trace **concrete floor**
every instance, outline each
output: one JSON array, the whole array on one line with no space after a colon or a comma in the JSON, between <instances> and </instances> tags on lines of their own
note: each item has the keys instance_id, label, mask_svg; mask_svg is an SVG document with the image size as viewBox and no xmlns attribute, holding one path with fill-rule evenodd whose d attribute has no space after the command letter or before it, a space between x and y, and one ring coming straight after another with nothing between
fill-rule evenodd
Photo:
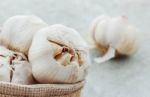
<instances>
[{"instance_id":1,"label":"concrete floor","mask_svg":"<svg viewBox=\"0 0 150 97\"><path fill-rule=\"evenodd\" d=\"M1 0L0 7L0 24L2 24L8 17L19 14L33 14L38 16L45 20L47 23L52 24L59 23L64 24L73 28L80 32L82 36L86 38L86 33L87 35L89 25L94 18L99 15L105 14L113 16L124 15L128 16L130 21L138 27L141 32L141 38L143 38L143 42L141 44L139 52L133 56L129 58L117 60L111 60L102 64L95 64L92 60L89 70L89 74L87 78L87 82L83 91L82 92L82 97L150 97L150 44L149 46L150 40L150 20L149 22L150 14L149 12L150 8L150 0ZM96 57L96 50L91 50L91 58Z\"/></svg>"}]
</instances>

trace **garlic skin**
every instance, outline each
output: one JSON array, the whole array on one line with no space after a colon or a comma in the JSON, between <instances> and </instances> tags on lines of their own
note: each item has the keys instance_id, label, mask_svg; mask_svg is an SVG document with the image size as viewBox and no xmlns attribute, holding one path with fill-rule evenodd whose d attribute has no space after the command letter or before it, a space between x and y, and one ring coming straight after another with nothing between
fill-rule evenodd
<instances>
[{"instance_id":1,"label":"garlic skin","mask_svg":"<svg viewBox=\"0 0 150 97\"><path fill-rule=\"evenodd\" d=\"M42 20L38 17L31 15L26 15L28 16L22 15L18 15L16 16L10 17L3 25L2 30L1 28L2 32L0 34L0 41L1 45L3 45L8 48L16 51L21 52L27 55L29 48L31 44L32 38L35 33L42 28L47 26L47 24Z\"/></svg>"},{"instance_id":2,"label":"garlic skin","mask_svg":"<svg viewBox=\"0 0 150 97\"><path fill-rule=\"evenodd\" d=\"M97 58L94 60L98 63L100 63L102 62L110 59L114 57L121 56L128 56L133 54L136 53L139 47L139 38L137 29L133 25L128 22L128 18L124 16L113 17L105 16L101 16L97 18L93 22L91 28L90 33L92 33L92 37L96 45L104 55L103 57Z\"/></svg>"},{"instance_id":3,"label":"garlic skin","mask_svg":"<svg viewBox=\"0 0 150 97\"><path fill-rule=\"evenodd\" d=\"M9 50L6 48L2 46L0 46L0 60L1 58L0 62L1 66L0 67L0 81L4 81L13 83L22 84L30 84L34 83L34 80L32 74L31 66L27 60L27 59L23 54L16 52L12 52L14 51Z\"/></svg>"},{"instance_id":4,"label":"garlic skin","mask_svg":"<svg viewBox=\"0 0 150 97\"><path fill-rule=\"evenodd\" d=\"M39 82L42 83L75 83L84 80L86 75L87 75L88 59L88 50L86 42L83 39L78 32L73 29L70 28L62 25L60 24L56 24L42 29L38 32L35 35L33 39L32 44L29 51L29 59L32 66L32 70L34 78Z\"/></svg>"},{"instance_id":5,"label":"garlic skin","mask_svg":"<svg viewBox=\"0 0 150 97\"><path fill-rule=\"evenodd\" d=\"M33 80L31 65L30 66L29 62L25 61L21 62L14 62L15 66L13 67L15 67L15 71L13 72L13 76L11 82L12 83L24 84L29 85L30 84L34 84L34 78Z\"/></svg>"},{"instance_id":6,"label":"garlic skin","mask_svg":"<svg viewBox=\"0 0 150 97\"><path fill-rule=\"evenodd\" d=\"M0 81L10 82L10 74L9 65L8 58L5 57L8 55L9 55L10 51L9 53L9 50L5 49L4 47L0 47L0 52L1 50L0 55ZM6 56L4 56L5 54Z\"/></svg>"}]
</instances>

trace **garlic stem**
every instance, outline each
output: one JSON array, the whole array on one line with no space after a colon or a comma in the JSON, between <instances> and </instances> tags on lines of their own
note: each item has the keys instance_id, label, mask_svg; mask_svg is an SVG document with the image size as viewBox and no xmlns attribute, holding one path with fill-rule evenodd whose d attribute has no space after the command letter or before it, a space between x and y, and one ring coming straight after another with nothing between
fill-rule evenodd
<instances>
[{"instance_id":1,"label":"garlic stem","mask_svg":"<svg viewBox=\"0 0 150 97\"><path fill-rule=\"evenodd\" d=\"M115 49L111 47L109 47L109 48L105 55L101 57L95 58L94 61L99 64L109 60L115 57Z\"/></svg>"}]
</instances>

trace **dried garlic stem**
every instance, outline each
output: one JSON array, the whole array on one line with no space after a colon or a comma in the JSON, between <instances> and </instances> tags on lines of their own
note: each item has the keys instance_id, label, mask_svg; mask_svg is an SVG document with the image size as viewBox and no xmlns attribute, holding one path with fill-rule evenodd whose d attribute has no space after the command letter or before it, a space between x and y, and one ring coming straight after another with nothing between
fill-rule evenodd
<instances>
[{"instance_id":1,"label":"dried garlic stem","mask_svg":"<svg viewBox=\"0 0 150 97\"><path fill-rule=\"evenodd\" d=\"M109 48L105 55L101 57L96 58L93 60L97 63L99 63L99 64L109 60L115 57L115 49L111 47L109 47Z\"/></svg>"}]
</instances>

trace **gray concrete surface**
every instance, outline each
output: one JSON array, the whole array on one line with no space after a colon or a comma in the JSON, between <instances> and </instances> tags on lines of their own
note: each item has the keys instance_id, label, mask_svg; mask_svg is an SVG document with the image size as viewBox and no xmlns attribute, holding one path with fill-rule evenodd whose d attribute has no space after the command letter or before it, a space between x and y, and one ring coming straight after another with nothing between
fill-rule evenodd
<instances>
[{"instance_id":1,"label":"gray concrete surface","mask_svg":"<svg viewBox=\"0 0 150 97\"><path fill-rule=\"evenodd\" d=\"M105 63L101 64L95 64L92 60L92 63L89 69L89 74L87 78L87 82L82 93L82 97L150 97L150 19L150 12L149 14L150 6L150 0L1 0L0 7L0 24L2 24L8 17L19 14L33 14L38 16L44 19L47 23L52 24L59 23L67 25L74 28L81 33L82 36L86 38L86 36L90 22L97 16L103 14L112 15L110 16L124 15L128 16L130 21L138 27L141 32L141 37L143 37L143 41L140 47L141 47L138 53L133 56L129 58L118 60L111 60ZM98 56L98 54L96 54L96 50L91 50L91 58Z\"/></svg>"}]
</instances>

